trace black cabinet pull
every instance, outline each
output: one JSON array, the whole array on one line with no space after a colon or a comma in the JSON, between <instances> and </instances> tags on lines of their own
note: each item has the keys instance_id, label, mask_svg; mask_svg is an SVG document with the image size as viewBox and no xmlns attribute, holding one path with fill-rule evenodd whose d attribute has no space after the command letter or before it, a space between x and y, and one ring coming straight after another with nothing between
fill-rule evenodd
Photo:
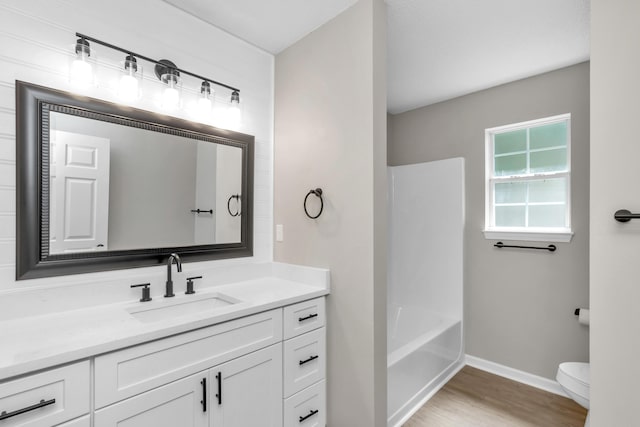
<instances>
[{"instance_id":1,"label":"black cabinet pull","mask_svg":"<svg viewBox=\"0 0 640 427\"><path fill-rule=\"evenodd\" d=\"M221 405L222 403L222 383L221 372L218 372L216 376L217 382L218 391L216 395L216 396L218 400L218 405Z\"/></svg>"},{"instance_id":2,"label":"black cabinet pull","mask_svg":"<svg viewBox=\"0 0 640 427\"><path fill-rule=\"evenodd\" d=\"M203 398L201 401L203 412L206 412L207 410L207 399L206 382L206 378L203 378L201 382L200 383L202 386L202 392Z\"/></svg>"},{"instance_id":3,"label":"black cabinet pull","mask_svg":"<svg viewBox=\"0 0 640 427\"><path fill-rule=\"evenodd\" d=\"M300 360L299 363L300 366L312 361L319 358L319 356L318 355L314 355L305 360Z\"/></svg>"},{"instance_id":4,"label":"black cabinet pull","mask_svg":"<svg viewBox=\"0 0 640 427\"><path fill-rule=\"evenodd\" d=\"M307 419L311 417L319 412L319 410L310 410L309 414L305 416L299 416L299 422L301 423L305 421Z\"/></svg>"},{"instance_id":5,"label":"black cabinet pull","mask_svg":"<svg viewBox=\"0 0 640 427\"><path fill-rule=\"evenodd\" d=\"M319 315L316 313L312 314L311 314L305 317L299 317L298 320L299 322L303 322L303 321L311 319L316 317Z\"/></svg>"},{"instance_id":6,"label":"black cabinet pull","mask_svg":"<svg viewBox=\"0 0 640 427\"><path fill-rule=\"evenodd\" d=\"M42 399L39 403L14 411L11 412L3 411L0 414L0 420L4 420L31 411L53 404L57 401L55 399L46 400Z\"/></svg>"}]
</instances>

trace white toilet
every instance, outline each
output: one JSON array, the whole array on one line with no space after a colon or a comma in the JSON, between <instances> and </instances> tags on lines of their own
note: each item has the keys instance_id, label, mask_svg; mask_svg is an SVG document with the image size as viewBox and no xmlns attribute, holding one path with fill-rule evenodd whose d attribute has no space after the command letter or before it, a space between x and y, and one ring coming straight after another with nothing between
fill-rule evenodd
<instances>
[{"instance_id":1,"label":"white toilet","mask_svg":"<svg viewBox=\"0 0 640 427\"><path fill-rule=\"evenodd\" d=\"M583 407L589 410L590 382L590 367L589 363L571 362L565 362L560 364L557 373L556 379L566 393L576 402ZM589 427L589 413L587 413L585 427Z\"/></svg>"}]
</instances>

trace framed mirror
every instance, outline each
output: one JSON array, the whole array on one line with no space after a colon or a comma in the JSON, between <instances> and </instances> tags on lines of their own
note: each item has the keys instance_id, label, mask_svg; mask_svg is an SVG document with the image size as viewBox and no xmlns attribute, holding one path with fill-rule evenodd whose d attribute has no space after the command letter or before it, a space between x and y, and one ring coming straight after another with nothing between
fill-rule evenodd
<instances>
[{"instance_id":1,"label":"framed mirror","mask_svg":"<svg viewBox=\"0 0 640 427\"><path fill-rule=\"evenodd\" d=\"M252 255L252 221L254 137L197 123L17 81L16 86L17 144L17 197L16 214L17 240L16 279L23 279L155 265L164 262L170 253L178 253L184 261L219 259Z\"/></svg>"}]
</instances>

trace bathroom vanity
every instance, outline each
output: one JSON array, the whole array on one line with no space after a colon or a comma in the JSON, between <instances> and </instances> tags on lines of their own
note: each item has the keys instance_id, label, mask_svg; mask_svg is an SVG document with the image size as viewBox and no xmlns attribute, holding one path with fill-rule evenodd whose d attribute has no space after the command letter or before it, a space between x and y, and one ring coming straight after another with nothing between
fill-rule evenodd
<instances>
[{"instance_id":1,"label":"bathroom vanity","mask_svg":"<svg viewBox=\"0 0 640 427\"><path fill-rule=\"evenodd\" d=\"M195 294L184 295L184 287L177 289L175 298L154 295L150 302L134 299L84 308L4 320L0 324L0 425L5 426L186 426L325 426L325 399L326 340L325 335L325 297L329 292L329 273L325 270L274 263L237 267L223 279L213 277L215 272L205 272ZM128 295L137 297L138 289L127 289ZM59 290L56 298L64 298L64 290Z\"/></svg>"}]
</instances>

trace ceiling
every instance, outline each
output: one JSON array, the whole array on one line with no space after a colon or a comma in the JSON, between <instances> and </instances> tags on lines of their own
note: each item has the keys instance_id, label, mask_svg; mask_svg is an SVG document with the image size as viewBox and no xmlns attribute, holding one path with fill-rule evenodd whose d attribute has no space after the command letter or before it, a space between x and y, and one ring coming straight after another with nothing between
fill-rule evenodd
<instances>
[{"instance_id":1,"label":"ceiling","mask_svg":"<svg viewBox=\"0 0 640 427\"><path fill-rule=\"evenodd\" d=\"M589 60L590 0L386 0L388 11L387 84L389 112L395 114L509 82ZM163 0L270 53L277 54L354 4L357 0L207 0Z\"/></svg>"}]
</instances>

